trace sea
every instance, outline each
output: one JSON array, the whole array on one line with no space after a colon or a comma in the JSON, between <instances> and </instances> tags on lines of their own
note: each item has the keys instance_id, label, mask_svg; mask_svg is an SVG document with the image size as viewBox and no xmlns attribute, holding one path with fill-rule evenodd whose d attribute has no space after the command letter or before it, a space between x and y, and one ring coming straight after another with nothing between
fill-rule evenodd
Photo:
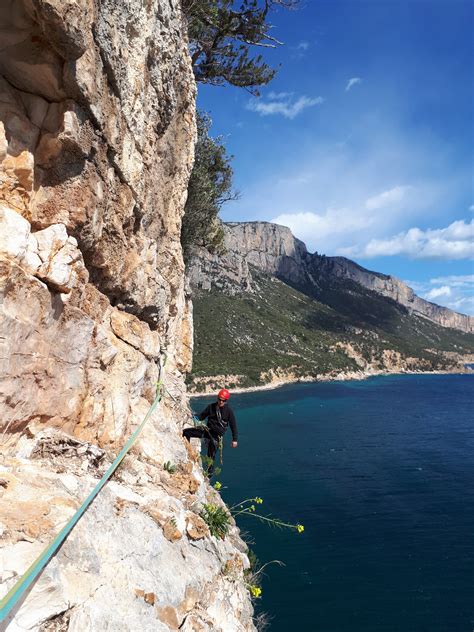
<instances>
[{"instance_id":1,"label":"sea","mask_svg":"<svg viewBox=\"0 0 474 632\"><path fill-rule=\"evenodd\" d=\"M474 373L454 375L394 375L354 381L294 384L271 390L232 395L230 402L238 420L239 440L237 449L230 448L230 430L226 435L219 478L222 496L229 506L256 495L265 501L255 509L265 516L272 516L289 523L304 525L304 532L269 527L254 516L237 517L241 532L262 565L277 560L264 568L261 598L255 600L256 613L266 612L270 621L269 632L472 632L474 628ZM192 409L199 413L215 397L192 399Z\"/></svg>"}]
</instances>

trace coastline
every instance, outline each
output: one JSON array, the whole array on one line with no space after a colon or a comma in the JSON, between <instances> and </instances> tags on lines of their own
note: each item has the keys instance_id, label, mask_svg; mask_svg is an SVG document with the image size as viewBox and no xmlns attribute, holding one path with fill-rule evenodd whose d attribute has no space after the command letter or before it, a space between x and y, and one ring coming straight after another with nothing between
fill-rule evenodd
<instances>
[{"instance_id":1,"label":"coastline","mask_svg":"<svg viewBox=\"0 0 474 632\"><path fill-rule=\"evenodd\" d=\"M342 372L336 375L330 374L319 374L315 376L306 376L281 378L273 380L265 384L248 387L236 387L231 389L233 394L237 394L276 389L289 384L342 381L359 381L367 379L371 377L397 375L427 375L474 374L474 370L467 368L466 365L447 370L435 370L431 371L415 370L406 369L393 371L383 370L375 370L348 372ZM217 387L209 387L204 390L199 392L188 392L189 399L209 396L214 395Z\"/></svg>"}]
</instances>

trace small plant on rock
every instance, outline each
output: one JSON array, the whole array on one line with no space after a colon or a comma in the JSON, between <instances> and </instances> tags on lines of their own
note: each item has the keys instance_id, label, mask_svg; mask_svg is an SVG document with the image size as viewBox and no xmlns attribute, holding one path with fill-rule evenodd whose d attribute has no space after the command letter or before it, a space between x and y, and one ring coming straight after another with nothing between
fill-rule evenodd
<instances>
[{"instance_id":1,"label":"small plant on rock","mask_svg":"<svg viewBox=\"0 0 474 632\"><path fill-rule=\"evenodd\" d=\"M247 586L252 597L253 598L260 598L262 593L262 590L260 586L249 584Z\"/></svg>"},{"instance_id":2,"label":"small plant on rock","mask_svg":"<svg viewBox=\"0 0 474 632\"><path fill-rule=\"evenodd\" d=\"M202 468L203 468L205 474L210 478L213 476L217 476L221 473L222 469L219 467L215 467L213 471L211 471L211 467L214 462L209 456L205 455L201 455Z\"/></svg>"},{"instance_id":3,"label":"small plant on rock","mask_svg":"<svg viewBox=\"0 0 474 632\"><path fill-rule=\"evenodd\" d=\"M249 591L252 598L256 599L262 596L261 580L264 569L271 564L277 564L284 567L284 563L279 560L273 560L263 565L262 566L253 552L250 549L248 555L250 563L250 568L244 571L244 574L246 582L246 586Z\"/></svg>"},{"instance_id":4,"label":"small plant on rock","mask_svg":"<svg viewBox=\"0 0 474 632\"><path fill-rule=\"evenodd\" d=\"M221 539L224 539L229 530L230 524L230 515L223 507L209 503L207 504L203 504L200 515L208 526L211 534L212 535Z\"/></svg>"},{"instance_id":5,"label":"small plant on rock","mask_svg":"<svg viewBox=\"0 0 474 632\"><path fill-rule=\"evenodd\" d=\"M169 461L168 461L163 464L163 469L168 472L168 473L173 474L175 473L177 469L176 466Z\"/></svg>"}]
</instances>

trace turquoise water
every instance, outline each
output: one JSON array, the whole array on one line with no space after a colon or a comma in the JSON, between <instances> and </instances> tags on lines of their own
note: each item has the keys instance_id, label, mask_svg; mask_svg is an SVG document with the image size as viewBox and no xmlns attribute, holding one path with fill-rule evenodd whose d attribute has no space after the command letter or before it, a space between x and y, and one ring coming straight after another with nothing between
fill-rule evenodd
<instances>
[{"instance_id":1,"label":"turquoise water","mask_svg":"<svg viewBox=\"0 0 474 632\"><path fill-rule=\"evenodd\" d=\"M474 628L474 375L381 376L361 382L343 382L293 385L274 390L231 396L239 425L239 448L230 449L230 432L226 437L223 472L219 477L224 486L223 497L230 505L255 494L265 499L261 510L289 521L305 524L304 534L270 529L251 517L240 518L239 525L262 563L279 558L286 567L270 566L263 582L263 596L258 606L272 617L270 632L306 631L331 632L471 632ZM210 398L191 402L197 412Z\"/></svg>"}]
</instances>

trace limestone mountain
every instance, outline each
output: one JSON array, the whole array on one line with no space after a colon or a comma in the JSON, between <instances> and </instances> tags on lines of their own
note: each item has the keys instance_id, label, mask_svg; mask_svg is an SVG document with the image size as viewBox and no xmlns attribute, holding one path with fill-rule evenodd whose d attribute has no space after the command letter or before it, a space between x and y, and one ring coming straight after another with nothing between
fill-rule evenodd
<instances>
[{"instance_id":1,"label":"limestone mountain","mask_svg":"<svg viewBox=\"0 0 474 632\"><path fill-rule=\"evenodd\" d=\"M191 381L197 390L216 381L215 376L227 376L227 383L241 386L268 382L279 378L290 379L334 376L349 372L420 370L448 370L460 365L463 356L474 351L474 319L421 299L405 284L394 277L367 270L345 258L309 253L303 243L294 237L288 228L264 222L225 223L223 255L211 254L201 248L189 267L188 276L194 291L195 356ZM225 352L215 342L225 339Z\"/></svg>"}]
</instances>

